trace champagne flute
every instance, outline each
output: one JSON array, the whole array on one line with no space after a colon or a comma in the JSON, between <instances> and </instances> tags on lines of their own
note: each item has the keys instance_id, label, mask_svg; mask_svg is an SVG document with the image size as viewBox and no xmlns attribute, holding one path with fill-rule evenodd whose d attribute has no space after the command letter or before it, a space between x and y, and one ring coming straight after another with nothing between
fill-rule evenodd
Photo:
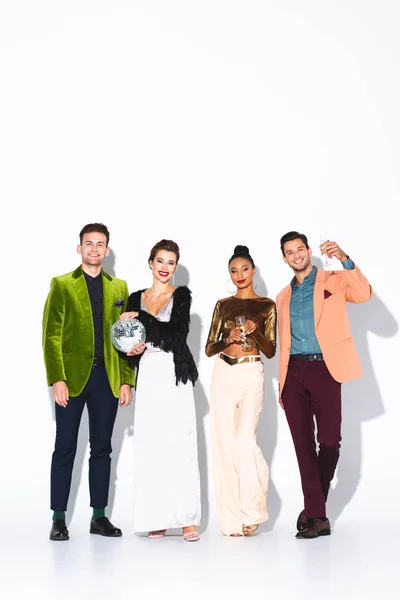
<instances>
[{"instance_id":1,"label":"champagne flute","mask_svg":"<svg viewBox=\"0 0 400 600\"><path fill-rule=\"evenodd\" d=\"M244 352L251 350L251 345L248 343L246 338L244 334L245 334L245 325L246 319L245 315L238 315L240 316L236 316L235 320L236 324L240 329L242 333L244 336L244 341L242 345L242 348Z\"/></svg>"},{"instance_id":2,"label":"champagne flute","mask_svg":"<svg viewBox=\"0 0 400 600\"><path fill-rule=\"evenodd\" d=\"M329 241L329 235L325 232L321 233L320 234L320 245L325 243ZM326 266L330 266L333 264L332 263L327 254L324 254L323 257L323 265Z\"/></svg>"}]
</instances>

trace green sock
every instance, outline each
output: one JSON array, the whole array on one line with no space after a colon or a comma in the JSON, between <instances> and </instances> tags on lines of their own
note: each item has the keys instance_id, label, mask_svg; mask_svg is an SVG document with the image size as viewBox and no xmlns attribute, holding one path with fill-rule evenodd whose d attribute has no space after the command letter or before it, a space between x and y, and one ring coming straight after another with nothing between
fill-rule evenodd
<instances>
[{"instance_id":1,"label":"green sock","mask_svg":"<svg viewBox=\"0 0 400 600\"><path fill-rule=\"evenodd\" d=\"M101 509L93 508L93 513L92 517L95 521L97 519L105 516L105 509L103 508Z\"/></svg>"},{"instance_id":2,"label":"green sock","mask_svg":"<svg viewBox=\"0 0 400 600\"><path fill-rule=\"evenodd\" d=\"M53 521L60 519L65 520L65 511L53 511Z\"/></svg>"}]
</instances>

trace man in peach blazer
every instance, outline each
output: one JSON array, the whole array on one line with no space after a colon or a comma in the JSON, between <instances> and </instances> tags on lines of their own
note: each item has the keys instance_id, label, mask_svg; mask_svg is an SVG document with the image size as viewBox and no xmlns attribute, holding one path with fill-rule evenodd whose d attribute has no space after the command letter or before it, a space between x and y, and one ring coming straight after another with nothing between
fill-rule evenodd
<instances>
[{"instance_id":1,"label":"man in peach blazer","mask_svg":"<svg viewBox=\"0 0 400 600\"><path fill-rule=\"evenodd\" d=\"M362 371L349 325L346 302L360 303L369 300L372 295L371 286L358 268L343 250L333 241L324 242L319 249L330 258L335 257L342 262L343 270L326 272L311 265L311 252L306 235L291 231L281 238L281 248L284 262L292 268L294 276L290 284L281 291L277 297L278 329L280 343L279 376L280 403L285 412L295 447L301 478L304 497L304 507L297 520L297 538L310 539L331 534L330 523L326 516L326 502L330 485L338 461L341 436L341 383L362 376ZM318 454L316 450L314 416L317 426Z\"/></svg>"}]
</instances>

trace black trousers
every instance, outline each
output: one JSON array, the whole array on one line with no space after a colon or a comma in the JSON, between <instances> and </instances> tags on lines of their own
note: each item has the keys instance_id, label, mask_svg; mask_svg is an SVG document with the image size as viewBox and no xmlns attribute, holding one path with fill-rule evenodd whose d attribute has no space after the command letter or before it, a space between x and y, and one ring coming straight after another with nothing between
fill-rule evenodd
<instances>
[{"instance_id":1,"label":"black trousers","mask_svg":"<svg viewBox=\"0 0 400 600\"><path fill-rule=\"evenodd\" d=\"M104 365L95 365L92 370L90 378L81 395L70 398L66 408L55 404L56 426L56 438L51 467L51 510L66 511L70 490L73 466L76 452L79 427L85 403L88 407L90 443L89 474L90 506L96 508L103 508L107 507L110 476L111 460L110 455L112 451L111 439L118 406L118 400L112 393Z\"/></svg>"}]
</instances>

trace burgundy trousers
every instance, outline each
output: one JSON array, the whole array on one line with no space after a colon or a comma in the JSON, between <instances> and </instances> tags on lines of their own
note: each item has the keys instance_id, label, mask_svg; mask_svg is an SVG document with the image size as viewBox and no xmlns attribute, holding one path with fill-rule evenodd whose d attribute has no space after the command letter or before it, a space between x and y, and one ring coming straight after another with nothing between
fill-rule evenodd
<instances>
[{"instance_id":1,"label":"burgundy trousers","mask_svg":"<svg viewBox=\"0 0 400 600\"><path fill-rule=\"evenodd\" d=\"M325 506L330 484L338 461L341 437L341 384L334 380L328 370L324 361L299 361L292 358L289 362L287 375L282 395L282 401L294 444L300 472L304 499L304 507L307 518L327 516ZM317 453L315 435L315 421L317 426L317 439L319 448Z\"/></svg>"}]
</instances>

